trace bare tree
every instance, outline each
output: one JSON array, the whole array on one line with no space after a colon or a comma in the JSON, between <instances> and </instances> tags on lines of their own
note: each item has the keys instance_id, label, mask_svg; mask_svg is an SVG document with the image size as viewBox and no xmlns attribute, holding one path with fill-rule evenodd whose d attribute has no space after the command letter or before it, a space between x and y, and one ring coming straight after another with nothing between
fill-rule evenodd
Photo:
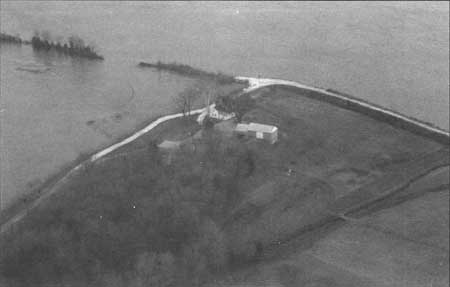
<instances>
[{"instance_id":1,"label":"bare tree","mask_svg":"<svg viewBox=\"0 0 450 287\"><path fill-rule=\"evenodd\" d=\"M185 116L191 115L190 114L193 106L200 94L200 90L195 87L190 87L185 90L178 94L178 95L175 99L175 103L177 107L178 110Z\"/></svg>"},{"instance_id":2,"label":"bare tree","mask_svg":"<svg viewBox=\"0 0 450 287\"><path fill-rule=\"evenodd\" d=\"M209 106L216 101L217 98L219 93L219 89L217 84L216 82L198 81L196 84L197 89L200 90L200 94L204 103L204 105L208 107Z\"/></svg>"},{"instance_id":3,"label":"bare tree","mask_svg":"<svg viewBox=\"0 0 450 287\"><path fill-rule=\"evenodd\" d=\"M205 81L199 80L194 84L190 87L183 91L175 98L175 102L177 109L185 115L189 115L196 101L198 100L202 101L204 106L210 106L216 99L220 93L217 83L213 83L209 81Z\"/></svg>"}]
</instances>

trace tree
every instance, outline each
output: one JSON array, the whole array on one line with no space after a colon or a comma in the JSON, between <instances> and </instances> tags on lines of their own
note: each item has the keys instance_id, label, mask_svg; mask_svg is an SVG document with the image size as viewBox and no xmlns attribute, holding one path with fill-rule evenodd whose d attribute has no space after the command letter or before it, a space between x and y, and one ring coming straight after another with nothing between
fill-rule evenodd
<instances>
[{"instance_id":1,"label":"tree","mask_svg":"<svg viewBox=\"0 0 450 287\"><path fill-rule=\"evenodd\" d=\"M51 42L51 37L52 39L50 32L46 30L42 31L40 34L40 38L44 41Z\"/></svg>"},{"instance_id":2,"label":"tree","mask_svg":"<svg viewBox=\"0 0 450 287\"><path fill-rule=\"evenodd\" d=\"M204 101L205 106L208 106L215 102L218 97L219 93L219 88L217 84L217 82L212 82L198 81L196 85L201 90L201 94Z\"/></svg>"},{"instance_id":3,"label":"tree","mask_svg":"<svg viewBox=\"0 0 450 287\"><path fill-rule=\"evenodd\" d=\"M197 98L199 97L200 91L198 88L194 87L190 87L185 90L178 94L178 95L175 99L175 103L178 109L182 114L183 112L183 116L187 116L190 115L193 106Z\"/></svg>"},{"instance_id":4,"label":"tree","mask_svg":"<svg viewBox=\"0 0 450 287\"><path fill-rule=\"evenodd\" d=\"M76 49L80 50L81 49L85 46L84 43L83 39L80 38L80 37L73 35L68 38L69 45L71 49Z\"/></svg>"},{"instance_id":5,"label":"tree","mask_svg":"<svg viewBox=\"0 0 450 287\"><path fill-rule=\"evenodd\" d=\"M180 93L175 99L175 103L177 107L177 109L185 115L189 115L196 101L200 99L203 101L203 106L210 106L215 101L218 96L220 92L216 82L212 83L207 81L198 80L194 84Z\"/></svg>"}]
</instances>

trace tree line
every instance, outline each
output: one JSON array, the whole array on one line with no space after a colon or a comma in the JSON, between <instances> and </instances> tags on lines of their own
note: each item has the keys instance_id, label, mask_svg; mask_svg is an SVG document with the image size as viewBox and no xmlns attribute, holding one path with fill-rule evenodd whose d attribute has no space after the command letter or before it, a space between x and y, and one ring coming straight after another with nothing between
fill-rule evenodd
<instances>
[{"instance_id":1,"label":"tree line","mask_svg":"<svg viewBox=\"0 0 450 287\"><path fill-rule=\"evenodd\" d=\"M44 51L53 50L64 54L83 57L91 59L98 59L103 61L104 57L98 54L93 46L85 44L84 40L77 36L71 36L67 38L67 41L51 41L49 32L35 32L31 40L31 44L34 50L40 50L46 50Z\"/></svg>"},{"instance_id":2,"label":"tree line","mask_svg":"<svg viewBox=\"0 0 450 287\"><path fill-rule=\"evenodd\" d=\"M15 35L15 36L4 33L0 33L0 43L20 44L23 42L19 35Z\"/></svg>"}]
</instances>

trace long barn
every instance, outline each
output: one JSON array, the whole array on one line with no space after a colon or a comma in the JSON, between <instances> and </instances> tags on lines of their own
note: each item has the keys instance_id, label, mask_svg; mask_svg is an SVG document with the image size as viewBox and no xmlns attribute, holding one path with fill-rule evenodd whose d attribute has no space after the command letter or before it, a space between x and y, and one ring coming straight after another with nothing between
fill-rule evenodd
<instances>
[{"instance_id":1,"label":"long barn","mask_svg":"<svg viewBox=\"0 0 450 287\"><path fill-rule=\"evenodd\" d=\"M235 129L235 132L239 134L247 135L247 136L265 140L273 144L278 140L278 129L276 126L260 124L256 123L251 123L247 124L238 124Z\"/></svg>"}]
</instances>

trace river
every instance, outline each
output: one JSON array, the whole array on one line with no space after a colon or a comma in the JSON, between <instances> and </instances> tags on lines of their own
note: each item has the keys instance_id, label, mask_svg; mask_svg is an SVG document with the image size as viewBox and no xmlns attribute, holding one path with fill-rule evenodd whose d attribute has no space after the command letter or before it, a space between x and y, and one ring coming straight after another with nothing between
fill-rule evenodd
<instances>
[{"instance_id":1,"label":"river","mask_svg":"<svg viewBox=\"0 0 450 287\"><path fill-rule=\"evenodd\" d=\"M236 75L280 78L326 88L331 87L410 116L432 123L444 129L449 130L449 26L449 4L445 2L437 3L376 3L246 2L195 3L179 2L32 2L0 1L1 30L28 39L34 30L49 31L55 41L62 36L78 35L88 43L93 43L105 58L103 62L83 60L34 51L28 46L1 45L0 151L2 206L6 206L20 195L38 185L47 177L75 159L80 153L89 153L113 142L154 116L173 111L173 97L193 81L188 79L135 67L139 61L176 61L212 71L222 71ZM30 65L44 70L36 73L19 69Z\"/></svg>"}]
</instances>

